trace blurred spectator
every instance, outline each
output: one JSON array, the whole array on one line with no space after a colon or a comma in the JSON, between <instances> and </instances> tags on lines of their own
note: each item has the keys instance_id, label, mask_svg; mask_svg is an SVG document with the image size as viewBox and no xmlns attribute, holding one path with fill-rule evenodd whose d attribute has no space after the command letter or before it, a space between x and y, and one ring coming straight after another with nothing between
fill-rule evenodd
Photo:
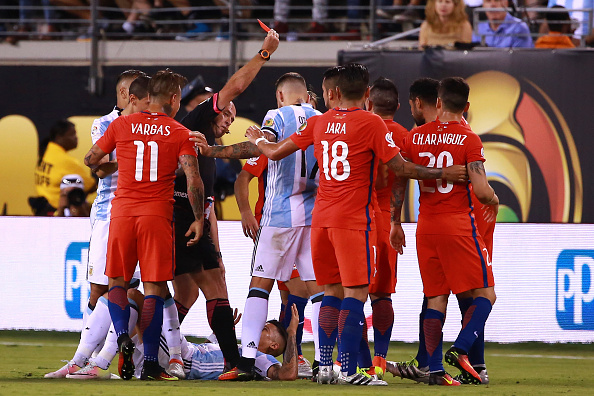
<instances>
[{"instance_id":1,"label":"blurred spectator","mask_svg":"<svg viewBox=\"0 0 594 396\"><path fill-rule=\"evenodd\" d=\"M571 20L568 12L560 12L556 13L550 12L545 15L546 20L548 27L549 34L541 37L536 41L535 46L537 48L576 48L568 34L569 35L573 33L571 24ZM565 9L565 7L556 5L550 8L553 9Z\"/></svg>"},{"instance_id":2,"label":"blurred spectator","mask_svg":"<svg viewBox=\"0 0 594 396\"><path fill-rule=\"evenodd\" d=\"M84 185L83 178L77 174L72 174L63 176L60 188L60 195L59 206L54 216L67 217L89 217L90 213L90 206L86 201L86 195L84 191Z\"/></svg>"},{"instance_id":3,"label":"blurred spectator","mask_svg":"<svg viewBox=\"0 0 594 396\"><path fill-rule=\"evenodd\" d=\"M306 33L316 34L323 33L327 31L325 24L325 20L328 16L328 12L327 8L328 4L328 0L312 0L313 5L312 10L312 21ZM284 34L288 33L288 23L290 8L290 4L291 0L276 0L274 4L274 29L280 34Z\"/></svg>"},{"instance_id":4,"label":"blurred spectator","mask_svg":"<svg viewBox=\"0 0 594 396\"><path fill-rule=\"evenodd\" d=\"M50 0L18 0L19 6L19 17L18 24L13 27L13 31L17 34L7 36L6 41L11 44L15 44L20 40L27 40L30 36L29 32L37 31L41 34L40 39L52 39L47 33L56 32L55 27L49 22L53 19L55 19L55 10L50 4ZM35 19L38 11L31 7L38 7L43 6L44 24L37 25Z\"/></svg>"},{"instance_id":5,"label":"blurred spectator","mask_svg":"<svg viewBox=\"0 0 594 396\"><path fill-rule=\"evenodd\" d=\"M564 7L567 9L588 9L592 10L594 7L594 0L548 0L548 7L552 7L555 5L559 5ZM569 13L571 17L579 22L579 27L575 31L575 35L579 37L594 33L594 29L592 32L589 32L588 25L588 20L589 14L584 12L577 11L573 11Z\"/></svg>"},{"instance_id":6,"label":"blurred spectator","mask_svg":"<svg viewBox=\"0 0 594 396\"><path fill-rule=\"evenodd\" d=\"M442 46L448 48L453 48L455 42L470 43L472 39L472 29L465 11L465 3L461 0L428 0L425 10L426 20L422 23L419 38L419 47L430 46Z\"/></svg>"},{"instance_id":7,"label":"blurred spectator","mask_svg":"<svg viewBox=\"0 0 594 396\"><path fill-rule=\"evenodd\" d=\"M507 12L507 0L483 0L483 7L494 10L485 12L488 21L479 23L478 30L478 35L473 34L472 41L482 41L483 36L488 47L512 48L533 48L533 43L528 25L520 19L514 17Z\"/></svg>"},{"instance_id":8,"label":"blurred spectator","mask_svg":"<svg viewBox=\"0 0 594 396\"><path fill-rule=\"evenodd\" d=\"M60 195L60 188L62 181L64 175L75 174L82 176L87 193L96 190L96 182L91 174L89 169L76 159L66 152L76 148L78 144L78 140L74 124L66 120L59 120L50 130L49 137L42 142L40 146L38 163L35 172L35 183L38 196L45 198L51 207L55 210L59 207Z\"/></svg>"}]
</instances>

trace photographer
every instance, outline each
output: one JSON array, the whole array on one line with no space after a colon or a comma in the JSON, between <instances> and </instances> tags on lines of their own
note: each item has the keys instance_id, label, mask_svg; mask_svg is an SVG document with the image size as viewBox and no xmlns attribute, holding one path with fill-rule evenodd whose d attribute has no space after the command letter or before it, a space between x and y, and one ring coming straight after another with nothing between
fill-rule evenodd
<instances>
[{"instance_id":1,"label":"photographer","mask_svg":"<svg viewBox=\"0 0 594 396\"><path fill-rule=\"evenodd\" d=\"M84 191L84 183L82 177L76 174L72 174L63 176L60 186L60 196L58 209L55 213L55 216L64 217L89 217L90 213L90 207L86 200L86 195Z\"/></svg>"}]
</instances>

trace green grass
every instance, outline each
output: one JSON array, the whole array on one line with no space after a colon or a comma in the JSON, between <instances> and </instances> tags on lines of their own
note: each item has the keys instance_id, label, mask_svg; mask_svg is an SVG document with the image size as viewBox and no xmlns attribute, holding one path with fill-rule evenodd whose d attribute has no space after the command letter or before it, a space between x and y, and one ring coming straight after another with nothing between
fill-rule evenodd
<instances>
[{"instance_id":1,"label":"green grass","mask_svg":"<svg viewBox=\"0 0 594 396\"><path fill-rule=\"evenodd\" d=\"M71 358L78 340L78 334L71 333L21 331L0 331L0 395L74 395L78 396L99 395L164 395L177 393L190 394L276 395L281 396L301 395L305 396L322 395L424 395L430 393L434 395L462 395L469 394L492 395L594 395L594 344L546 344L534 343L512 344L487 344L486 356L491 384L487 386L464 386L457 388L428 387L388 375L389 386L368 388L337 386L322 386L303 380L282 383L277 382L225 383L213 381L181 381L173 383L148 383L135 380L127 381L92 381L50 380L43 379L43 374L55 370L64 364L59 361ZM389 353L389 360L406 360L416 352L416 344L392 343ZM312 344L304 344L304 352L307 358L313 358ZM453 368L451 374L457 374Z\"/></svg>"}]
</instances>

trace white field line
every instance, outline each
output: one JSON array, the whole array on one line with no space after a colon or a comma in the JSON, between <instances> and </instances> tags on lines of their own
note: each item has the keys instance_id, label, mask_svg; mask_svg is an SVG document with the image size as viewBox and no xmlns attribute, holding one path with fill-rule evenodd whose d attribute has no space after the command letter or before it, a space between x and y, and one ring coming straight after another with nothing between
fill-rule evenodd
<instances>
[{"instance_id":1,"label":"white field line","mask_svg":"<svg viewBox=\"0 0 594 396\"><path fill-rule=\"evenodd\" d=\"M24 346L47 347L77 347L78 345L79 344L67 343L50 343L28 342L16 342L6 341L2 341L1 340L0 345L9 346Z\"/></svg>"},{"instance_id":2,"label":"white field line","mask_svg":"<svg viewBox=\"0 0 594 396\"><path fill-rule=\"evenodd\" d=\"M594 360L594 356L579 356L557 355L548 355L532 354L534 355L528 354L508 354L488 353L488 355L499 357L506 357L529 358L534 358L538 359L542 358L557 359L582 360Z\"/></svg>"}]
</instances>

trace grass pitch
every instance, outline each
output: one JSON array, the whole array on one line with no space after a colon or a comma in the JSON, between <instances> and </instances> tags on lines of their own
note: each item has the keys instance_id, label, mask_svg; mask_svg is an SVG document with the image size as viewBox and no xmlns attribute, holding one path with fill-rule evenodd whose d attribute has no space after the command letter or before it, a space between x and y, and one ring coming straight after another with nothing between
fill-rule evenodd
<instances>
[{"instance_id":1,"label":"grass pitch","mask_svg":"<svg viewBox=\"0 0 594 396\"><path fill-rule=\"evenodd\" d=\"M388 374L388 387L321 386L306 380L287 382L220 383L215 381L180 381L173 383L111 380L100 381L51 380L42 378L45 373L56 370L63 365L61 361L71 358L78 342L78 334L73 333L20 331L0 331L0 395L71 395L75 396L104 395L165 395L179 393L186 395L195 394L274 395L288 396L297 395L311 396L318 395L366 394L371 395L422 395L469 394L492 395L594 395L594 344L487 344L486 357L491 384L487 386L433 387L395 378ZM416 353L416 344L391 343L388 360L407 360ZM313 361L313 344L304 344L304 355ZM451 375L457 374L456 369L452 368ZM111 370L117 372L115 363ZM445 343L444 351L450 344Z\"/></svg>"}]
</instances>

